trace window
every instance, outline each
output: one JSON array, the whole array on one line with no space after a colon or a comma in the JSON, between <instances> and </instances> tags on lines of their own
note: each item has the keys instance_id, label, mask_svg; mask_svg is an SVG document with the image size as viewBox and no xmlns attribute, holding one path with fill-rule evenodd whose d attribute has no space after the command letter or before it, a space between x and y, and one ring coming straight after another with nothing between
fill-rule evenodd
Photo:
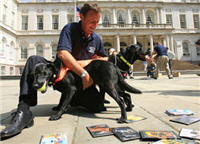
<instances>
[{"instance_id":1,"label":"window","mask_svg":"<svg viewBox=\"0 0 200 144\"><path fill-rule=\"evenodd\" d=\"M74 15L68 14L67 17L68 23L69 23L73 22L74 18Z\"/></svg>"},{"instance_id":2,"label":"window","mask_svg":"<svg viewBox=\"0 0 200 144\"><path fill-rule=\"evenodd\" d=\"M111 17L111 15L109 11L104 11L102 14L102 20L103 22L102 23L104 27L109 27L111 22L110 23Z\"/></svg>"},{"instance_id":3,"label":"window","mask_svg":"<svg viewBox=\"0 0 200 144\"><path fill-rule=\"evenodd\" d=\"M23 46L21 46L21 59L27 59L27 47Z\"/></svg>"},{"instance_id":4,"label":"window","mask_svg":"<svg viewBox=\"0 0 200 144\"><path fill-rule=\"evenodd\" d=\"M1 75L5 75L5 66L1 66L1 70L0 68L1 72Z\"/></svg>"},{"instance_id":5,"label":"window","mask_svg":"<svg viewBox=\"0 0 200 144\"><path fill-rule=\"evenodd\" d=\"M2 46L0 48L0 55L4 55L4 51L6 48L6 39L4 37L2 41Z\"/></svg>"},{"instance_id":6,"label":"window","mask_svg":"<svg viewBox=\"0 0 200 144\"><path fill-rule=\"evenodd\" d=\"M9 56L10 60L13 60L13 54L14 48L13 44L11 44L9 50Z\"/></svg>"},{"instance_id":7,"label":"window","mask_svg":"<svg viewBox=\"0 0 200 144\"><path fill-rule=\"evenodd\" d=\"M43 30L43 16L37 16L37 29L39 30Z\"/></svg>"},{"instance_id":8,"label":"window","mask_svg":"<svg viewBox=\"0 0 200 144\"><path fill-rule=\"evenodd\" d=\"M188 43L187 42L183 42L182 46L183 44L183 56L190 56Z\"/></svg>"},{"instance_id":9,"label":"window","mask_svg":"<svg viewBox=\"0 0 200 144\"><path fill-rule=\"evenodd\" d=\"M53 15L52 18L52 28L55 30L59 29L58 28L58 23L59 19L58 15Z\"/></svg>"},{"instance_id":10,"label":"window","mask_svg":"<svg viewBox=\"0 0 200 144\"><path fill-rule=\"evenodd\" d=\"M186 20L185 15L180 15L180 24L181 28L186 28Z\"/></svg>"},{"instance_id":11,"label":"window","mask_svg":"<svg viewBox=\"0 0 200 144\"><path fill-rule=\"evenodd\" d=\"M146 24L152 24L153 22L151 16L149 14L147 15Z\"/></svg>"},{"instance_id":12,"label":"window","mask_svg":"<svg viewBox=\"0 0 200 144\"><path fill-rule=\"evenodd\" d=\"M57 53L57 45L54 44L52 47L52 57L55 58Z\"/></svg>"},{"instance_id":13,"label":"window","mask_svg":"<svg viewBox=\"0 0 200 144\"><path fill-rule=\"evenodd\" d=\"M118 23L119 27L124 27L125 22L121 13L119 13L118 18Z\"/></svg>"},{"instance_id":14,"label":"window","mask_svg":"<svg viewBox=\"0 0 200 144\"><path fill-rule=\"evenodd\" d=\"M14 73L14 68L12 67L10 67L10 75L13 75Z\"/></svg>"},{"instance_id":15,"label":"window","mask_svg":"<svg viewBox=\"0 0 200 144\"><path fill-rule=\"evenodd\" d=\"M12 12L12 19L11 24L12 28L14 28L15 20L15 14L16 13Z\"/></svg>"},{"instance_id":16,"label":"window","mask_svg":"<svg viewBox=\"0 0 200 144\"><path fill-rule=\"evenodd\" d=\"M28 28L28 16L23 15L22 18L22 30L27 30Z\"/></svg>"},{"instance_id":17,"label":"window","mask_svg":"<svg viewBox=\"0 0 200 144\"><path fill-rule=\"evenodd\" d=\"M200 56L200 47L196 46L197 57L198 56Z\"/></svg>"},{"instance_id":18,"label":"window","mask_svg":"<svg viewBox=\"0 0 200 144\"><path fill-rule=\"evenodd\" d=\"M168 24L172 24L172 15L171 14L167 14L166 17L166 23Z\"/></svg>"},{"instance_id":19,"label":"window","mask_svg":"<svg viewBox=\"0 0 200 144\"><path fill-rule=\"evenodd\" d=\"M20 75L23 73L24 67L20 67L19 69L20 73Z\"/></svg>"},{"instance_id":20,"label":"window","mask_svg":"<svg viewBox=\"0 0 200 144\"><path fill-rule=\"evenodd\" d=\"M7 8L4 4L3 11L3 21L5 24L6 20Z\"/></svg>"},{"instance_id":21,"label":"window","mask_svg":"<svg viewBox=\"0 0 200 144\"><path fill-rule=\"evenodd\" d=\"M38 45L36 48L36 55L43 56L43 49L42 45Z\"/></svg>"},{"instance_id":22,"label":"window","mask_svg":"<svg viewBox=\"0 0 200 144\"><path fill-rule=\"evenodd\" d=\"M199 15L193 15L194 24L194 28L199 28Z\"/></svg>"},{"instance_id":23,"label":"window","mask_svg":"<svg viewBox=\"0 0 200 144\"><path fill-rule=\"evenodd\" d=\"M125 42L120 42L120 48L125 48L127 45Z\"/></svg>"},{"instance_id":24,"label":"window","mask_svg":"<svg viewBox=\"0 0 200 144\"><path fill-rule=\"evenodd\" d=\"M132 20L132 24L139 24L139 16L137 14L133 14Z\"/></svg>"},{"instance_id":25,"label":"window","mask_svg":"<svg viewBox=\"0 0 200 144\"><path fill-rule=\"evenodd\" d=\"M103 26L105 27L109 27L110 26L110 22L107 14L105 14L105 16L103 18Z\"/></svg>"}]
</instances>

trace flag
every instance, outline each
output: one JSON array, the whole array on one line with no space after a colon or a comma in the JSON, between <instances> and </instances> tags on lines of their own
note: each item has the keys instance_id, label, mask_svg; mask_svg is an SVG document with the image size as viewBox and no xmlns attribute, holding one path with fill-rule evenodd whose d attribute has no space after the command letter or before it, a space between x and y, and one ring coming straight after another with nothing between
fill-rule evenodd
<instances>
[{"instance_id":1,"label":"flag","mask_svg":"<svg viewBox=\"0 0 200 144\"><path fill-rule=\"evenodd\" d=\"M76 7L76 16L79 17L80 17L80 8L78 7Z\"/></svg>"}]
</instances>

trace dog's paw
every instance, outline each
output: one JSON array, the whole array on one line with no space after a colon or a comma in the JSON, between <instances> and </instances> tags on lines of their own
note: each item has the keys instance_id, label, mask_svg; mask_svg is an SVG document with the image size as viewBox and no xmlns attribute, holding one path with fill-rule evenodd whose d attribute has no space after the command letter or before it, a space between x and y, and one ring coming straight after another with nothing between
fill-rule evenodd
<instances>
[{"instance_id":1,"label":"dog's paw","mask_svg":"<svg viewBox=\"0 0 200 144\"><path fill-rule=\"evenodd\" d=\"M118 121L116 122L121 123L132 123L134 121L125 119L123 118L121 118L116 120Z\"/></svg>"},{"instance_id":2,"label":"dog's paw","mask_svg":"<svg viewBox=\"0 0 200 144\"><path fill-rule=\"evenodd\" d=\"M129 106L127 106L126 111L129 112L133 110L131 109L135 106L132 104Z\"/></svg>"},{"instance_id":3,"label":"dog's paw","mask_svg":"<svg viewBox=\"0 0 200 144\"><path fill-rule=\"evenodd\" d=\"M57 120L61 118L61 116L56 114L57 115L51 115L49 119L51 121L53 121Z\"/></svg>"}]
</instances>

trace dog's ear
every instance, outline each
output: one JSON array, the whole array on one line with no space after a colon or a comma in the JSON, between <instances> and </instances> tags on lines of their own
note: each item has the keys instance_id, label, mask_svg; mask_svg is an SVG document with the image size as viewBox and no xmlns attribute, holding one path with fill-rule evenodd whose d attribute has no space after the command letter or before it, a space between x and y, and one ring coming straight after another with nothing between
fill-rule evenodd
<instances>
[{"instance_id":1,"label":"dog's ear","mask_svg":"<svg viewBox=\"0 0 200 144\"><path fill-rule=\"evenodd\" d=\"M126 48L120 48L120 52L123 56L126 52Z\"/></svg>"},{"instance_id":2,"label":"dog's ear","mask_svg":"<svg viewBox=\"0 0 200 144\"><path fill-rule=\"evenodd\" d=\"M47 66L47 68L51 70L53 72L57 71L56 70L56 68L54 64L55 63L48 63Z\"/></svg>"}]
</instances>

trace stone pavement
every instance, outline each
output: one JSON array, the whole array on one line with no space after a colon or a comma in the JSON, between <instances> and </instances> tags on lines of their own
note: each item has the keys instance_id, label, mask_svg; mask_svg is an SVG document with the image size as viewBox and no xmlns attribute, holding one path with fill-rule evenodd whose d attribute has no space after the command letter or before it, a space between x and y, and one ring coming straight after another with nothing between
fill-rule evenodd
<instances>
[{"instance_id":1,"label":"stone pavement","mask_svg":"<svg viewBox=\"0 0 200 144\"><path fill-rule=\"evenodd\" d=\"M120 110L115 102L108 96L105 97L110 100L112 104L106 104L107 110L106 112L95 114L90 113L85 110L78 108L70 108L68 112L62 116L62 118L56 121L48 121L49 116L55 112L50 109L58 103L60 95L57 91L53 91L50 87L46 94L39 94L38 99L38 106L31 108L35 116L34 122L34 126L23 130L19 135L3 141L0 141L3 144L39 144L41 136L45 134L60 133L64 133L67 135L69 144L118 144L123 143L113 136L109 136L96 138L92 138L89 132L87 131L86 126L89 126L99 124L106 124L110 127L128 126L138 131L141 130L173 130L177 135L181 128L187 128L200 129L200 122L189 125L189 126L171 122L169 120L171 117L165 114L165 109L189 109L195 112L195 116L200 116L200 77L194 74L188 74L169 80L166 75L157 80L151 79L144 76L135 76L135 79L128 79L127 82L133 86L143 91L143 94L137 95L132 93L132 100L135 106L132 112L128 112L127 115L137 114L148 118L145 120L127 124L118 124L115 119L120 117ZM18 103L19 80L0 80L0 114L1 122L0 131L8 122L9 116L11 112L15 111ZM142 143L147 144L148 142L138 140L134 140L124 143L131 144L138 144Z\"/></svg>"}]
</instances>

